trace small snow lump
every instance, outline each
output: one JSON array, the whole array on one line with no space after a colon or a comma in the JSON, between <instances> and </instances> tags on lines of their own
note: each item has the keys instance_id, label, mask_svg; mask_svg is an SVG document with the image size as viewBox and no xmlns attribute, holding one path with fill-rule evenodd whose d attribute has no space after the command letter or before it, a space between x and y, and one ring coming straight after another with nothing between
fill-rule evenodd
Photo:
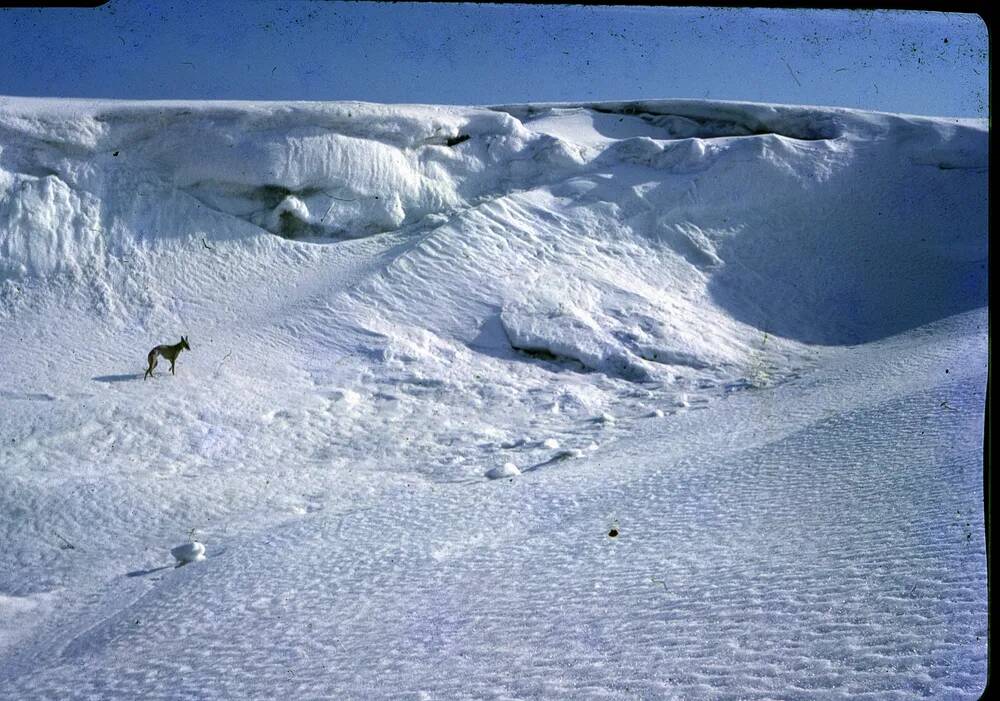
<instances>
[{"instance_id":1,"label":"small snow lump","mask_svg":"<svg viewBox=\"0 0 1000 701\"><path fill-rule=\"evenodd\" d=\"M205 546L201 543L196 541L177 546L171 549L171 553L178 562L178 566L191 562L205 560Z\"/></svg>"},{"instance_id":2,"label":"small snow lump","mask_svg":"<svg viewBox=\"0 0 1000 701\"><path fill-rule=\"evenodd\" d=\"M502 466L493 468L486 472L485 476L490 479L498 479L517 476L521 474L521 470L514 464L509 461Z\"/></svg>"}]
</instances>

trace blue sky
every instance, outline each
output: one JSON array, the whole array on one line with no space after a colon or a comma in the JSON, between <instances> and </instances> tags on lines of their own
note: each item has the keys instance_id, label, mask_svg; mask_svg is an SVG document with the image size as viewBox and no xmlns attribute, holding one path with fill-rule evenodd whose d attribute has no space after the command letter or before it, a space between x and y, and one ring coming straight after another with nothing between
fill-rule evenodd
<instances>
[{"instance_id":1,"label":"blue sky","mask_svg":"<svg viewBox=\"0 0 1000 701\"><path fill-rule=\"evenodd\" d=\"M0 95L155 99L360 100L383 102L466 104L685 97L836 106L942 116L986 116L988 108L988 43L986 26L977 16L964 14L819 10L542 5L331 2L320 0L244 0L240 2L116 0L97 8L0 9Z\"/></svg>"}]
</instances>

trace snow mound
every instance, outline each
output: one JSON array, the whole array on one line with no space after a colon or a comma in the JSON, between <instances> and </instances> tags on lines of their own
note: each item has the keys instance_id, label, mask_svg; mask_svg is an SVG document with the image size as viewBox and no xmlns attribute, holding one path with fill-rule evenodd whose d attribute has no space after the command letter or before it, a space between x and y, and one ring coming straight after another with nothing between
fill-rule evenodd
<instances>
[{"instance_id":1,"label":"snow mound","mask_svg":"<svg viewBox=\"0 0 1000 701\"><path fill-rule=\"evenodd\" d=\"M500 466L492 468L485 473L486 477L492 480L518 476L523 473L514 463L508 462Z\"/></svg>"},{"instance_id":2,"label":"snow mound","mask_svg":"<svg viewBox=\"0 0 1000 701\"><path fill-rule=\"evenodd\" d=\"M201 561L205 559L205 546L199 542L195 541L174 547L170 551L172 556L178 561L179 565L186 564L192 562Z\"/></svg>"},{"instance_id":3,"label":"snow mound","mask_svg":"<svg viewBox=\"0 0 1000 701\"><path fill-rule=\"evenodd\" d=\"M641 360L622 347L612 335L601 328L596 321L582 310L569 308L534 308L524 305L512 305L505 308L501 314L502 324L512 347L518 350L551 356L555 359L567 359L576 360L586 368L640 381L649 379L649 374Z\"/></svg>"}]
</instances>

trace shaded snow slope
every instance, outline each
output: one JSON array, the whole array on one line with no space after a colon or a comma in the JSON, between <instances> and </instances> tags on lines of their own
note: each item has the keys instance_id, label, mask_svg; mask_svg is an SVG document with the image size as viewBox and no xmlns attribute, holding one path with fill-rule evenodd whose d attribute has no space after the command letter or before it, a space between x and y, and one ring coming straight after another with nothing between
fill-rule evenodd
<instances>
[{"instance_id":1,"label":"shaded snow slope","mask_svg":"<svg viewBox=\"0 0 1000 701\"><path fill-rule=\"evenodd\" d=\"M621 696L626 686L648 696L774 695L793 681L804 695L938 693L970 696L983 674L981 488L974 470L985 368L987 137L986 123L803 107L688 101L465 107L347 103L151 103L0 98L0 693L22 698L95 693L184 699L198 667L178 652L193 639L208 658L246 662L238 678L208 672L204 695L363 695L379 669L386 696ZM150 347L189 341L172 377L161 362L153 379L141 379ZM190 541L205 543L207 559L172 571L171 549ZM443 648L453 665L431 662Z\"/></svg>"}]
</instances>

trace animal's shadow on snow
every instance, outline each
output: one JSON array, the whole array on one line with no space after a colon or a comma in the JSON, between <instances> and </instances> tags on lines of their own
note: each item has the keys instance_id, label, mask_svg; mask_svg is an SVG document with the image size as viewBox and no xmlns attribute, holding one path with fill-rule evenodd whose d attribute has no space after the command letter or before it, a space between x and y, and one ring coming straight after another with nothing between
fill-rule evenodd
<instances>
[{"instance_id":1,"label":"animal's shadow on snow","mask_svg":"<svg viewBox=\"0 0 1000 701\"><path fill-rule=\"evenodd\" d=\"M144 570L138 570L126 573L125 577L136 577L148 575L156 572L172 568L175 565L167 565L158 567Z\"/></svg>"},{"instance_id":2,"label":"animal's shadow on snow","mask_svg":"<svg viewBox=\"0 0 1000 701\"><path fill-rule=\"evenodd\" d=\"M92 380L105 383L114 383L138 380L142 377L141 373L134 374L129 374L107 375L93 377Z\"/></svg>"},{"instance_id":3,"label":"animal's shadow on snow","mask_svg":"<svg viewBox=\"0 0 1000 701\"><path fill-rule=\"evenodd\" d=\"M560 451L550 458L523 468L520 471L522 475L565 462L573 458L574 454L570 451ZM516 477L501 477L497 478L471 477L451 480L441 480L440 483L447 484L453 484L467 486L493 482L512 481Z\"/></svg>"},{"instance_id":4,"label":"animal's shadow on snow","mask_svg":"<svg viewBox=\"0 0 1000 701\"><path fill-rule=\"evenodd\" d=\"M567 450L563 450L558 452L549 459L530 465L521 469L522 474L528 473L568 461L574 457L574 453Z\"/></svg>"},{"instance_id":5,"label":"animal's shadow on snow","mask_svg":"<svg viewBox=\"0 0 1000 701\"><path fill-rule=\"evenodd\" d=\"M0 399L24 400L29 401L54 401L58 398L50 394L46 393L23 393L0 390Z\"/></svg>"}]
</instances>

